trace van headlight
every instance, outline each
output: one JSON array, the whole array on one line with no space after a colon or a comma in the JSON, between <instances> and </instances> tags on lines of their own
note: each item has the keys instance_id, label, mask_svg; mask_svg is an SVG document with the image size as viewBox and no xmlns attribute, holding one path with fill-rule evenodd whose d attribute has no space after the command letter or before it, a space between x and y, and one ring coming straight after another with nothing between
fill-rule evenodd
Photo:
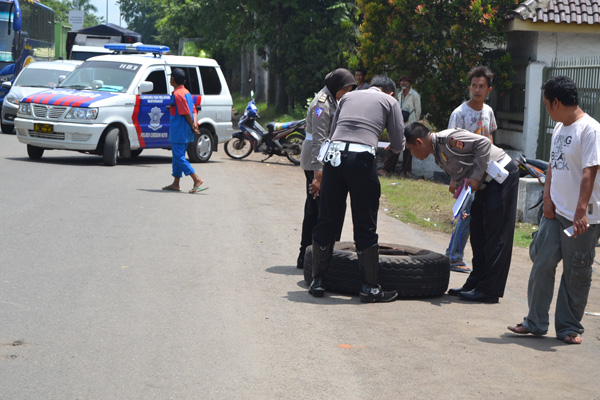
<instances>
[{"instance_id":1,"label":"van headlight","mask_svg":"<svg viewBox=\"0 0 600 400\"><path fill-rule=\"evenodd\" d=\"M19 104L19 98L16 94L12 93L9 93L5 98L6 101L11 104L18 106Z\"/></svg>"},{"instance_id":2,"label":"van headlight","mask_svg":"<svg viewBox=\"0 0 600 400\"><path fill-rule=\"evenodd\" d=\"M98 112L98 108L84 108L72 107L65 117L65 119L79 119L92 120L97 118Z\"/></svg>"},{"instance_id":3,"label":"van headlight","mask_svg":"<svg viewBox=\"0 0 600 400\"><path fill-rule=\"evenodd\" d=\"M21 114L27 115L31 115L31 107L30 103L23 103L23 102L19 104L19 111L17 111Z\"/></svg>"}]
</instances>

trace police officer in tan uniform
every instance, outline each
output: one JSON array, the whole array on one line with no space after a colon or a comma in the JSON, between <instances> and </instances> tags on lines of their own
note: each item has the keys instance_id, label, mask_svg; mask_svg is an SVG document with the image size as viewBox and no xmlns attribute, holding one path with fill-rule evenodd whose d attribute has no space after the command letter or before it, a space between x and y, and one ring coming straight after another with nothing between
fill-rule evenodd
<instances>
[{"instance_id":1,"label":"police officer in tan uniform","mask_svg":"<svg viewBox=\"0 0 600 400\"><path fill-rule=\"evenodd\" d=\"M493 145L489 139L462 129L449 129L436 133L429 132L428 128L418 122L408 126L405 132L406 144L414 157L423 160L433 153L436 162L451 178L455 182L464 182L476 193L471 209L471 244L473 252L473 269L463 287L456 289L450 289L448 293L469 301L497 303L499 298L503 296L510 266L516 214L519 176L517 167L503 150ZM503 167L508 173L504 180L499 177L493 180L489 172L494 165ZM449 190L454 193L453 186Z\"/></svg>"},{"instance_id":2,"label":"police officer in tan uniform","mask_svg":"<svg viewBox=\"0 0 600 400\"><path fill-rule=\"evenodd\" d=\"M321 185L323 165L317 158L321 145L330 135L331 122L337 109L338 102L344 94L356 88L357 84L350 71L339 67L325 76L325 85L312 101L307 111L307 136L303 143L301 157L301 165L306 177L306 194L300 251L297 261L297 268L303 268L304 258L306 247L312 244L312 232L317 223L318 217L318 195Z\"/></svg>"}]
</instances>

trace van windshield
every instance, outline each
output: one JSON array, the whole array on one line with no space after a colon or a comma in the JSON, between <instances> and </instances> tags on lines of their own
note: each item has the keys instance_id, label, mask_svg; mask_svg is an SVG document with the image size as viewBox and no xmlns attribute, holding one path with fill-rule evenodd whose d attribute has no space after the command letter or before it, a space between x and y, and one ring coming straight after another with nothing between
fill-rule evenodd
<instances>
[{"instance_id":1,"label":"van windshield","mask_svg":"<svg viewBox=\"0 0 600 400\"><path fill-rule=\"evenodd\" d=\"M131 85L135 76L140 68L140 64L135 64L122 62L100 61L87 61L71 73L58 87L60 88L84 90L104 91L120 93L126 92Z\"/></svg>"}]
</instances>

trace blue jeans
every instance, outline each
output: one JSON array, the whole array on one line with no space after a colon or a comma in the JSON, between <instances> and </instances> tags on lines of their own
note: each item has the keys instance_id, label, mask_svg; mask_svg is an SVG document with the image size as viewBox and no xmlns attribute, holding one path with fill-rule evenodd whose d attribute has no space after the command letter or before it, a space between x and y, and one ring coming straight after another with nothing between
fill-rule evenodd
<instances>
[{"instance_id":1,"label":"blue jeans","mask_svg":"<svg viewBox=\"0 0 600 400\"><path fill-rule=\"evenodd\" d=\"M172 151L172 176L176 178L181 178L183 172L187 177L195 172L194 169L186 158L186 153L188 145L187 143L171 143Z\"/></svg>"},{"instance_id":2,"label":"blue jeans","mask_svg":"<svg viewBox=\"0 0 600 400\"><path fill-rule=\"evenodd\" d=\"M458 221L453 231L448 249L446 251L446 256L449 257L450 263L463 261L464 255L464 249L469 239L470 230L471 208L475 195L473 192L467 200L464 212L467 214L466 218L459 217Z\"/></svg>"}]
</instances>

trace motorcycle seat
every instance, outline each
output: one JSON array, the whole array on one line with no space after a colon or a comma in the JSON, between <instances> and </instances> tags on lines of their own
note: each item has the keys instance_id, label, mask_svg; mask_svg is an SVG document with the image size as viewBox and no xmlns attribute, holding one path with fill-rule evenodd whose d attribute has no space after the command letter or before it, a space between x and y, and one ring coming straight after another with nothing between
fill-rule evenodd
<instances>
[{"instance_id":1,"label":"motorcycle seat","mask_svg":"<svg viewBox=\"0 0 600 400\"><path fill-rule=\"evenodd\" d=\"M269 132L270 133L271 133L292 128L301 128L305 127L306 123L306 119L302 119L304 120L299 120L281 123L277 122L271 122L267 124L267 128Z\"/></svg>"}]
</instances>

